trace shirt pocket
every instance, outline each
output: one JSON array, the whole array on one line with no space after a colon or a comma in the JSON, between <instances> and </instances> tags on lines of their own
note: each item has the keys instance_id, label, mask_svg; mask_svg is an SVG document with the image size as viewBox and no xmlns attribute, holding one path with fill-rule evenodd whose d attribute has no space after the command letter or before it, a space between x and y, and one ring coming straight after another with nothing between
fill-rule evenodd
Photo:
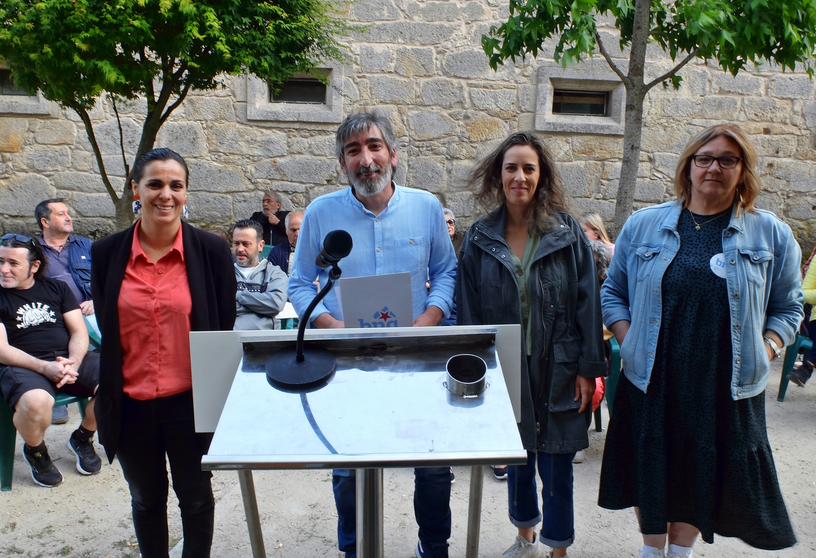
<instances>
[{"instance_id":1,"label":"shirt pocket","mask_svg":"<svg viewBox=\"0 0 816 558\"><path fill-rule=\"evenodd\" d=\"M580 348L578 340L572 340L553 343L553 349L554 359L549 400L551 412L567 411L580 408L581 400L574 401L576 380L580 353Z\"/></svg>"},{"instance_id":2,"label":"shirt pocket","mask_svg":"<svg viewBox=\"0 0 816 558\"><path fill-rule=\"evenodd\" d=\"M192 304L190 288L187 276L182 277L173 278L171 282L171 291L168 297L169 307L169 311L187 316L190 316L192 311Z\"/></svg>"},{"instance_id":3,"label":"shirt pocket","mask_svg":"<svg viewBox=\"0 0 816 558\"><path fill-rule=\"evenodd\" d=\"M765 249L754 249L740 248L739 252L742 264L741 266L745 273L747 280L756 286L762 288L766 285L768 269L773 256L772 251Z\"/></svg>"},{"instance_id":4,"label":"shirt pocket","mask_svg":"<svg viewBox=\"0 0 816 558\"><path fill-rule=\"evenodd\" d=\"M654 267L661 249L661 246L640 246L636 251L635 260L637 267L637 281L640 282L648 278L651 274L652 270Z\"/></svg>"},{"instance_id":5,"label":"shirt pocket","mask_svg":"<svg viewBox=\"0 0 816 558\"><path fill-rule=\"evenodd\" d=\"M79 258L74 261L71 264L77 275L82 282L90 283L91 277L91 262L83 258Z\"/></svg>"},{"instance_id":6,"label":"shirt pocket","mask_svg":"<svg viewBox=\"0 0 816 558\"><path fill-rule=\"evenodd\" d=\"M426 237L415 236L413 237L401 238L395 239L394 248L395 267L400 271L407 271L413 273L417 271L427 270L429 258L429 247Z\"/></svg>"}]
</instances>

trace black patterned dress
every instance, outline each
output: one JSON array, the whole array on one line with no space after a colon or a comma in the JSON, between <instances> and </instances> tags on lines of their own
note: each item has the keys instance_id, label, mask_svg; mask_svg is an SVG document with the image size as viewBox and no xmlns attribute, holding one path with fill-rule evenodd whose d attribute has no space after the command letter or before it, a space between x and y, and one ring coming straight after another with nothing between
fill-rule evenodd
<instances>
[{"instance_id":1,"label":"black patterned dress","mask_svg":"<svg viewBox=\"0 0 816 558\"><path fill-rule=\"evenodd\" d=\"M714 274L709 262L714 255L722 252L722 235L729 222L730 208L708 223L712 216L693 216L701 226L698 231L688 210L683 210L679 220L680 250L664 274L662 285L662 319L654 366L645 395L622 375L615 397L614 410L606 441L601 476L599 505L607 509L640 508L643 534L665 534L667 522L687 522L700 530L704 541L712 544L715 534L739 538L755 548L774 550L793 546L795 539L779 486L766 430L764 392L751 398L734 401L731 396L732 348L726 280Z\"/></svg>"}]
</instances>

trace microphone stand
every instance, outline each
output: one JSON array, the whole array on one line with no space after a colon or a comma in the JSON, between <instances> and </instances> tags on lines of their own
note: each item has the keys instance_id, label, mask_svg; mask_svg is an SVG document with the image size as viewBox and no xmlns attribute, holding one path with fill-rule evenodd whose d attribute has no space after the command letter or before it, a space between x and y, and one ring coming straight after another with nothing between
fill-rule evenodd
<instances>
[{"instance_id":1,"label":"microphone stand","mask_svg":"<svg viewBox=\"0 0 816 558\"><path fill-rule=\"evenodd\" d=\"M317 305L328 293L343 273L335 261L329 271L329 277L326 284L308 306L299 323L297 339L295 347L284 348L273 354L267 360L265 368L269 383L276 387L285 391L296 392L305 392L321 387L332 376L336 369L336 358L326 347L316 346L304 348L304 335L312 313Z\"/></svg>"},{"instance_id":2,"label":"microphone stand","mask_svg":"<svg viewBox=\"0 0 816 558\"><path fill-rule=\"evenodd\" d=\"M296 361L300 363L304 361L303 342L306 327L313 311L317 305L328 293L333 287L336 280L340 278L342 271L335 262L329 272L329 277L327 283L309 305L306 310L301 321L299 322L296 346Z\"/></svg>"}]
</instances>

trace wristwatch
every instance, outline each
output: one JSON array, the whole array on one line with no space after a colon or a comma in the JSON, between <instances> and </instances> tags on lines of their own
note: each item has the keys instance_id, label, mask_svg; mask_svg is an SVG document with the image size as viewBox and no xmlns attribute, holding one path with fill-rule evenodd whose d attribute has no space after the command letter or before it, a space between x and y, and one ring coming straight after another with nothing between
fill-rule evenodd
<instances>
[{"instance_id":1,"label":"wristwatch","mask_svg":"<svg viewBox=\"0 0 816 558\"><path fill-rule=\"evenodd\" d=\"M780 357L781 353L781 350L774 340L768 337L764 337L764 342L771 347L774 354L773 358L770 360L774 360Z\"/></svg>"}]
</instances>

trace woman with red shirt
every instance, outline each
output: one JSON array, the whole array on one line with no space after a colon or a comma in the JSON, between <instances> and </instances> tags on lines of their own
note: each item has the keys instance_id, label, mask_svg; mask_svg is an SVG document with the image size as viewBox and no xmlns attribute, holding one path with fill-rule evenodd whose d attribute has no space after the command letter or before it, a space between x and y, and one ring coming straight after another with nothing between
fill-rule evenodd
<instances>
[{"instance_id":1,"label":"woman with red shirt","mask_svg":"<svg viewBox=\"0 0 816 558\"><path fill-rule=\"evenodd\" d=\"M209 557L213 534L214 504L209 472L201 470L201 457L207 451L212 435L196 433L194 426L189 331L233 329L236 285L230 249L221 239L182 222L181 215L187 200L188 167L181 156L169 149L155 149L143 155L134 165L132 187L135 199L141 207L141 218L130 228L96 242L93 247L92 293L102 336L99 392L96 405L100 440L110 461L117 456L131 492L133 521L142 557L168 557L167 499L168 495L167 459L181 510L185 557Z\"/></svg>"}]
</instances>

